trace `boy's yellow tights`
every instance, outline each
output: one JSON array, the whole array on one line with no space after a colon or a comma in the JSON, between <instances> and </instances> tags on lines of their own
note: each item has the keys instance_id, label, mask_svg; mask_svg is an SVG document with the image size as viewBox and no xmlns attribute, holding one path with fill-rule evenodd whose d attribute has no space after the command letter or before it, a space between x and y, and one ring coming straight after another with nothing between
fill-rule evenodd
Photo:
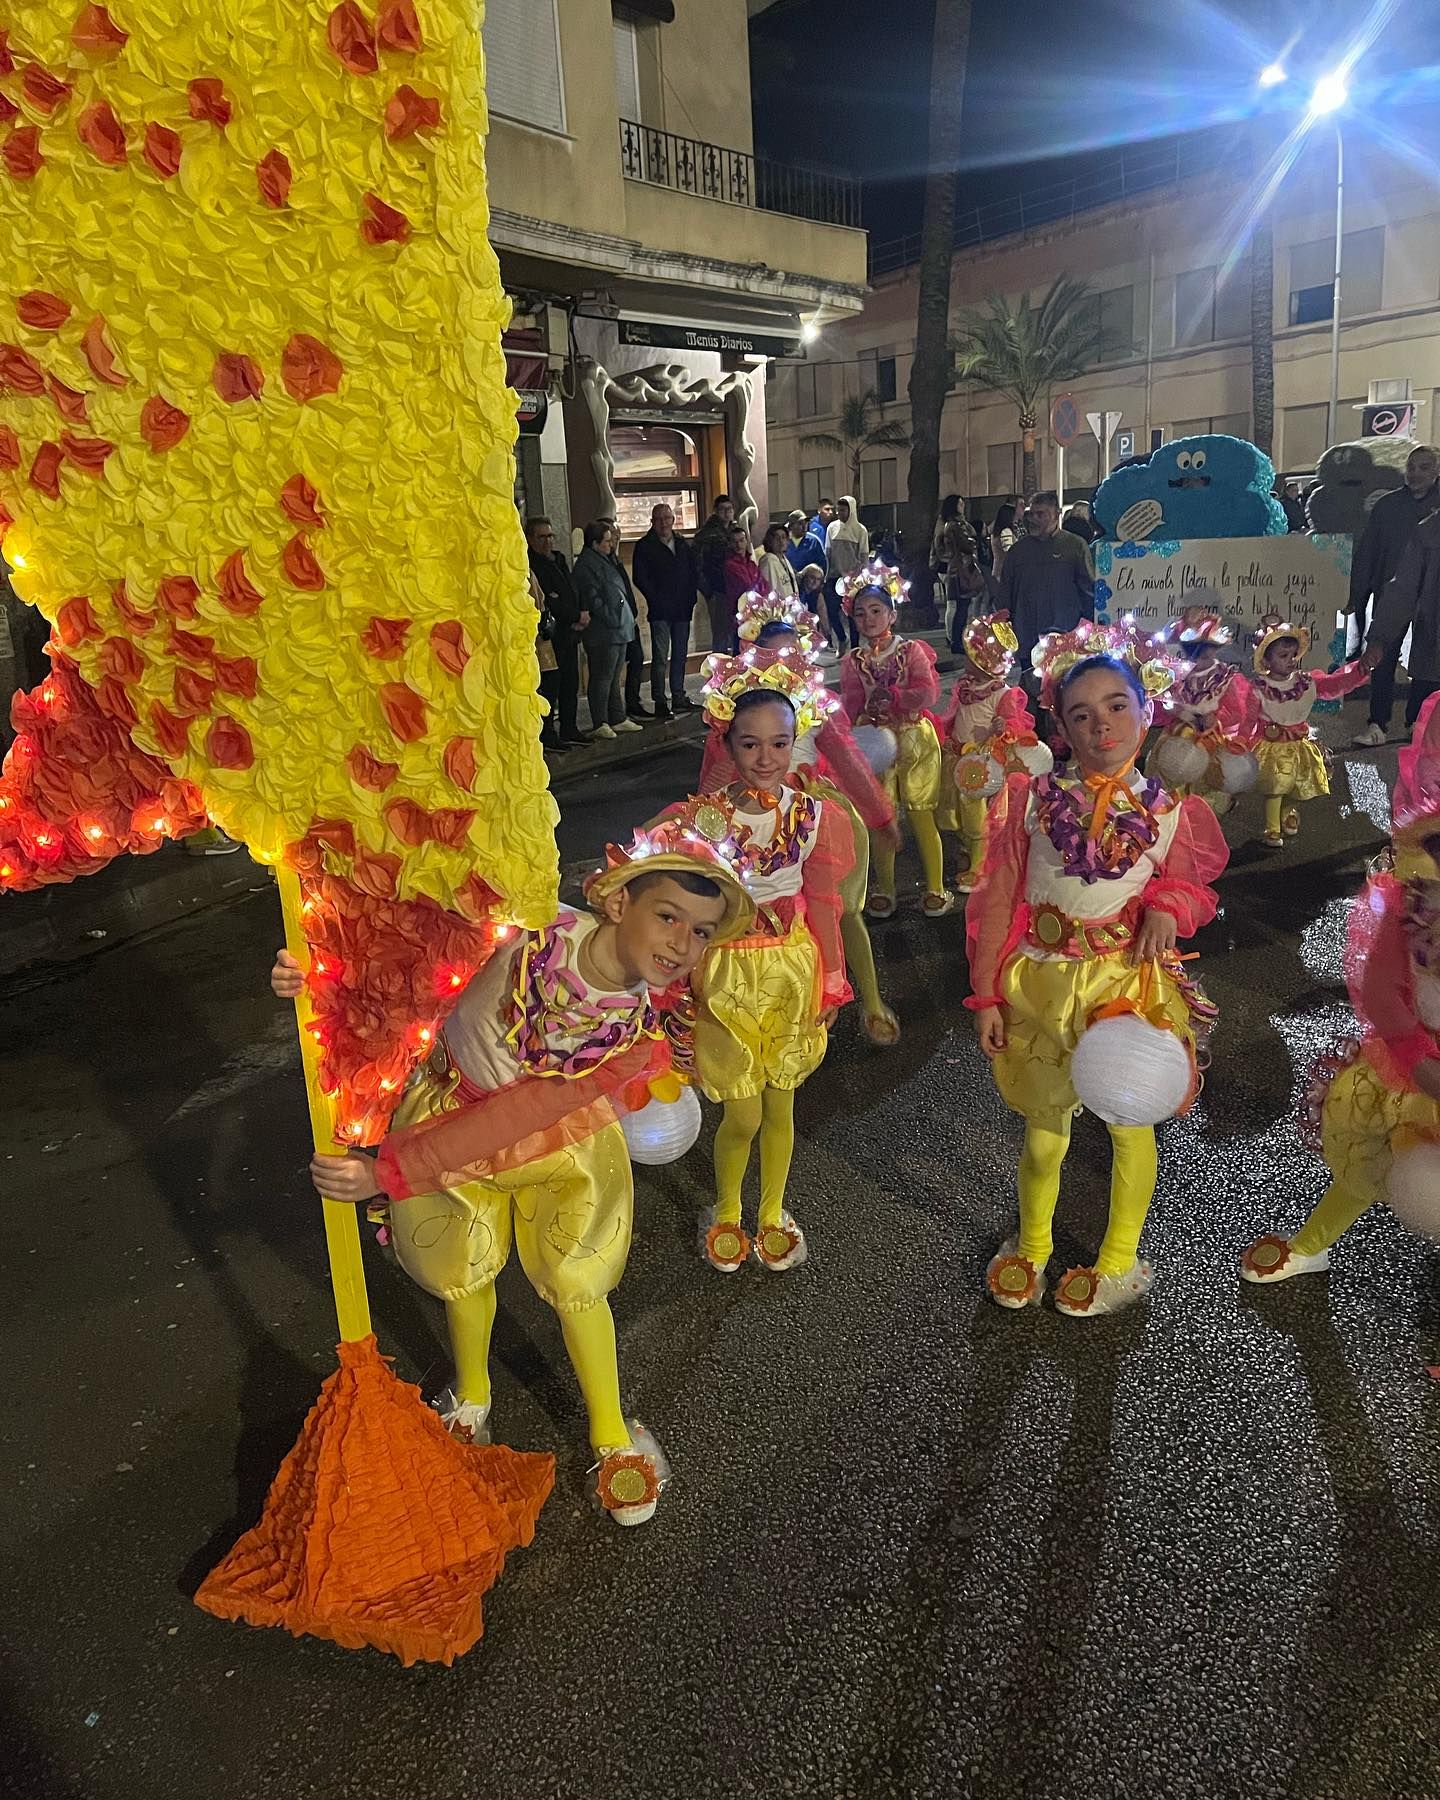
<instances>
[{"instance_id":1,"label":"boy's yellow tights","mask_svg":"<svg viewBox=\"0 0 1440 1800\"><path fill-rule=\"evenodd\" d=\"M1267 795L1265 799L1265 830L1269 836L1281 836L1283 817L1289 795Z\"/></svg>"},{"instance_id":2,"label":"boy's yellow tights","mask_svg":"<svg viewBox=\"0 0 1440 1800\"><path fill-rule=\"evenodd\" d=\"M865 1017L872 1018L885 1012L886 1006L880 995L877 970L871 941L863 917L849 911L842 913L840 926L848 976L861 1002Z\"/></svg>"},{"instance_id":3,"label":"boy's yellow tights","mask_svg":"<svg viewBox=\"0 0 1440 1800\"><path fill-rule=\"evenodd\" d=\"M1134 1263L1141 1234L1156 1185L1157 1158L1154 1128L1110 1126L1112 1165L1110 1207L1106 1233L1094 1266L1101 1275L1121 1275ZM1052 1225L1059 1192L1061 1170L1069 1145L1073 1114L1065 1113L1028 1118L1019 1171L1019 1255L1042 1269L1053 1251Z\"/></svg>"},{"instance_id":4,"label":"boy's yellow tights","mask_svg":"<svg viewBox=\"0 0 1440 1800\"><path fill-rule=\"evenodd\" d=\"M760 1200L758 1223L760 1229L779 1225L794 1146L794 1090L766 1087L761 1095L725 1102L722 1121L716 1133L714 1154L717 1194L714 1220L723 1223L740 1223L742 1186L755 1136L760 1136Z\"/></svg>"},{"instance_id":5,"label":"boy's yellow tights","mask_svg":"<svg viewBox=\"0 0 1440 1800\"><path fill-rule=\"evenodd\" d=\"M1291 1240L1292 1248L1302 1255L1314 1255L1333 1246L1338 1240L1375 1201L1375 1192L1361 1193L1338 1180L1334 1180L1314 1209L1302 1228Z\"/></svg>"},{"instance_id":6,"label":"boy's yellow tights","mask_svg":"<svg viewBox=\"0 0 1440 1800\"><path fill-rule=\"evenodd\" d=\"M566 1346L586 1407L591 1445L595 1450L628 1447L631 1441L620 1400L614 1321L607 1301L603 1299L584 1309L557 1314ZM495 1287L491 1284L445 1304L456 1374L455 1393L462 1402L483 1405L490 1401L489 1353L496 1308Z\"/></svg>"},{"instance_id":7,"label":"boy's yellow tights","mask_svg":"<svg viewBox=\"0 0 1440 1800\"><path fill-rule=\"evenodd\" d=\"M915 839L921 862L926 894L944 893L943 851L940 833L935 821L934 810L913 810L906 815ZM871 833L870 845L874 874L872 889L874 893L893 898L895 893L895 873L896 853L885 844L877 834Z\"/></svg>"}]
</instances>

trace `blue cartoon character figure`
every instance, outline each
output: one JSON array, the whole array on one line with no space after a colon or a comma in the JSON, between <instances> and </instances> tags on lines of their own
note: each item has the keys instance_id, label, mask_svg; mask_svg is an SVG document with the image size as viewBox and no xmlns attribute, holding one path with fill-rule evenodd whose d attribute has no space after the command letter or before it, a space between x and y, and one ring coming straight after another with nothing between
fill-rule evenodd
<instances>
[{"instance_id":1,"label":"blue cartoon character figure","mask_svg":"<svg viewBox=\"0 0 1440 1800\"><path fill-rule=\"evenodd\" d=\"M1109 538L1123 542L1285 535L1288 527L1284 511L1272 493L1275 477L1272 461L1247 440L1223 435L1183 437L1161 447L1144 462L1115 471L1094 494L1091 510Z\"/></svg>"}]
</instances>

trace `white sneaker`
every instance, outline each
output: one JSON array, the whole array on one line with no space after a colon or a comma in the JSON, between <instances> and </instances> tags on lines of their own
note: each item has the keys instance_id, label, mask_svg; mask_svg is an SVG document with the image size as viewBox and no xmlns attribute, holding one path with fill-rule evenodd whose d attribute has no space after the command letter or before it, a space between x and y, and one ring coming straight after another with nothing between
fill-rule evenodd
<instances>
[{"instance_id":1,"label":"white sneaker","mask_svg":"<svg viewBox=\"0 0 1440 1800\"><path fill-rule=\"evenodd\" d=\"M491 1439L489 1421L491 1402L481 1404L464 1402L458 1399L452 1387L448 1387L434 1399L433 1405L447 1431L459 1441L472 1445L490 1444Z\"/></svg>"},{"instance_id":2,"label":"white sneaker","mask_svg":"<svg viewBox=\"0 0 1440 1800\"><path fill-rule=\"evenodd\" d=\"M1270 1284L1313 1272L1324 1272L1330 1268L1329 1249L1310 1255L1296 1252L1288 1240L1277 1235L1268 1235L1259 1239L1242 1253L1240 1271L1242 1279L1254 1284Z\"/></svg>"},{"instance_id":3,"label":"white sneaker","mask_svg":"<svg viewBox=\"0 0 1440 1800\"><path fill-rule=\"evenodd\" d=\"M1045 1271L1018 1254L1018 1236L1012 1235L1001 1246L987 1267L986 1283L989 1293L998 1305L1011 1310L1019 1310L1031 1304L1039 1304L1044 1294L1046 1283Z\"/></svg>"},{"instance_id":4,"label":"white sneaker","mask_svg":"<svg viewBox=\"0 0 1440 1800\"><path fill-rule=\"evenodd\" d=\"M1388 742L1388 734L1384 728L1372 721L1352 739L1353 746L1359 748L1374 748L1382 746Z\"/></svg>"},{"instance_id":5,"label":"white sneaker","mask_svg":"<svg viewBox=\"0 0 1440 1800\"><path fill-rule=\"evenodd\" d=\"M613 728L612 735L617 735L621 733L632 733L639 732L644 729L638 722L632 719L626 718Z\"/></svg>"},{"instance_id":6,"label":"white sneaker","mask_svg":"<svg viewBox=\"0 0 1440 1800\"><path fill-rule=\"evenodd\" d=\"M602 723L595 727L591 736L606 740L613 740L617 732L607 723Z\"/></svg>"},{"instance_id":7,"label":"white sneaker","mask_svg":"<svg viewBox=\"0 0 1440 1800\"><path fill-rule=\"evenodd\" d=\"M660 1493L670 1478L669 1465L654 1436L636 1419L628 1422L631 1444L626 1448L600 1448L592 1472L596 1474L595 1498L618 1526L632 1527L646 1523L654 1514Z\"/></svg>"},{"instance_id":8,"label":"white sneaker","mask_svg":"<svg viewBox=\"0 0 1440 1800\"><path fill-rule=\"evenodd\" d=\"M1121 1275L1102 1275L1092 1267L1079 1267L1070 1269L1056 1286L1054 1300L1056 1310L1070 1317L1092 1318L1120 1311L1144 1297L1153 1285L1153 1272L1150 1264L1138 1259Z\"/></svg>"}]
</instances>

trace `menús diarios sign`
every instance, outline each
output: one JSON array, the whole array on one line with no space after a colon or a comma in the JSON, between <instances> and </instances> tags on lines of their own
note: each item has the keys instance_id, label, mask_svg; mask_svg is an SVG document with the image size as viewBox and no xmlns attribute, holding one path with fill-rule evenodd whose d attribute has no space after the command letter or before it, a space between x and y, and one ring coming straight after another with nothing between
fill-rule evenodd
<instances>
[{"instance_id":1,"label":"men\u00fas diarios sign","mask_svg":"<svg viewBox=\"0 0 1440 1800\"><path fill-rule=\"evenodd\" d=\"M1348 535L1311 535L1295 533L1284 536L1095 544L1096 616L1103 621L1128 613L1153 631L1180 615L1188 605L1210 604L1220 611L1237 634L1251 632L1266 614L1275 613L1311 631L1310 666L1327 666L1333 660L1328 646L1348 606L1353 539Z\"/></svg>"}]
</instances>

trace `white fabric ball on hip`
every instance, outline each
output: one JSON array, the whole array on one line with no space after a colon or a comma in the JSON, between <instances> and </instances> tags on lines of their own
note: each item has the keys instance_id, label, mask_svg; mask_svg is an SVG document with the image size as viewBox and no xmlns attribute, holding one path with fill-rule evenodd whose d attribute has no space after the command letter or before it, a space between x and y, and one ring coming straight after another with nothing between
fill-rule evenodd
<instances>
[{"instance_id":1,"label":"white fabric ball on hip","mask_svg":"<svg viewBox=\"0 0 1440 1800\"><path fill-rule=\"evenodd\" d=\"M897 762L899 749L897 737L893 730L884 726L861 725L854 727L852 735L857 748L878 777L883 777Z\"/></svg>"},{"instance_id":2,"label":"white fabric ball on hip","mask_svg":"<svg viewBox=\"0 0 1440 1800\"><path fill-rule=\"evenodd\" d=\"M1400 1151L1393 1157L1387 1183L1386 1197L1392 1210L1409 1231L1431 1239L1440 1240L1440 1143L1422 1142Z\"/></svg>"},{"instance_id":3,"label":"white fabric ball on hip","mask_svg":"<svg viewBox=\"0 0 1440 1800\"><path fill-rule=\"evenodd\" d=\"M981 750L957 759L954 769L955 784L961 796L974 799L989 800L998 794L1004 785L1005 777L1004 767L996 758Z\"/></svg>"},{"instance_id":4,"label":"white fabric ball on hip","mask_svg":"<svg viewBox=\"0 0 1440 1800\"><path fill-rule=\"evenodd\" d=\"M1236 753L1222 752L1218 759L1225 793L1237 795L1250 791L1258 780L1259 764L1254 754L1248 751Z\"/></svg>"},{"instance_id":5,"label":"white fabric ball on hip","mask_svg":"<svg viewBox=\"0 0 1440 1800\"><path fill-rule=\"evenodd\" d=\"M1012 748L1011 761L1019 770L1035 778L1051 773L1054 766L1054 756L1048 745L1038 740L1031 744L1017 744Z\"/></svg>"},{"instance_id":6,"label":"white fabric ball on hip","mask_svg":"<svg viewBox=\"0 0 1440 1800\"><path fill-rule=\"evenodd\" d=\"M1081 1105L1108 1123L1123 1126L1155 1125L1173 1115L1183 1106L1191 1090L1194 1072L1186 1045L1174 1033L1155 1027L1133 1014L1096 1021L1083 1033L1071 1058L1071 1081Z\"/></svg>"},{"instance_id":7,"label":"white fabric ball on hip","mask_svg":"<svg viewBox=\"0 0 1440 1800\"><path fill-rule=\"evenodd\" d=\"M1208 751L1194 740L1179 735L1165 734L1160 738L1150 759L1151 771L1163 781L1176 786L1191 786L1202 780L1209 766L1210 756Z\"/></svg>"},{"instance_id":8,"label":"white fabric ball on hip","mask_svg":"<svg viewBox=\"0 0 1440 1800\"><path fill-rule=\"evenodd\" d=\"M676 1162L694 1146L700 1132L702 1117L699 1101L693 1088L686 1086L674 1102L652 1098L640 1111L622 1115L621 1124L633 1163L655 1166Z\"/></svg>"}]
</instances>

